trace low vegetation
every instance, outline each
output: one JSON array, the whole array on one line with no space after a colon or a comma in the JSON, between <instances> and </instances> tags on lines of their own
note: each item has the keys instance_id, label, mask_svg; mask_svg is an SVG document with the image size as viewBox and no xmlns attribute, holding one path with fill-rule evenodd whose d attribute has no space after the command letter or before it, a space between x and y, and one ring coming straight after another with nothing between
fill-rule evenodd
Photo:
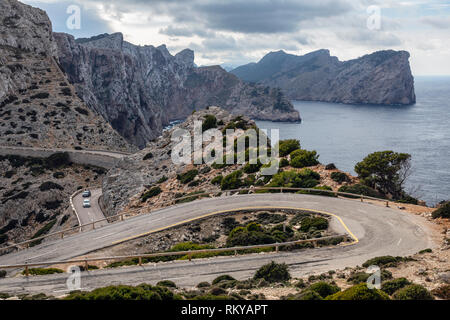
<instances>
[{"instance_id":1,"label":"low vegetation","mask_svg":"<svg viewBox=\"0 0 450 320\"><path fill-rule=\"evenodd\" d=\"M264 265L259 269L255 272L254 280L263 279L268 282L277 282L288 281L291 277L289 272L288 267L285 263L279 264L272 261L271 263Z\"/></svg>"}]
</instances>

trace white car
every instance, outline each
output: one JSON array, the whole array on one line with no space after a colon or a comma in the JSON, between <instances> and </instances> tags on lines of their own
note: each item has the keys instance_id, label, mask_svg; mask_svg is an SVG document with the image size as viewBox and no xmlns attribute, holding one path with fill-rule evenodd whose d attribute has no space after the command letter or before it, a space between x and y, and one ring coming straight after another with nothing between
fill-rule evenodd
<instances>
[{"instance_id":1,"label":"white car","mask_svg":"<svg viewBox=\"0 0 450 320\"><path fill-rule=\"evenodd\" d=\"M83 202L83 208L87 208L91 207L90 200L91 199L84 199Z\"/></svg>"}]
</instances>

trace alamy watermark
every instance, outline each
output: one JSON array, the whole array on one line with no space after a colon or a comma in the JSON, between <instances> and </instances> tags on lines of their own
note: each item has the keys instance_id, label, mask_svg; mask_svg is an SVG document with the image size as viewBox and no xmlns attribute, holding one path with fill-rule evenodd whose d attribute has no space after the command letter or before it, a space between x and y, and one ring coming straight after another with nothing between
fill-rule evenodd
<instances>
[{"instance_id":1,"label":"alamy watermark","mask_svg":"<svg viewBox=\"0 0 450 320\"><path fill-rule=\"evenodd\" d=\"M67 7L66 13L70 15L69 16L66 21L66 27L70 30L77 30L81 29L81 8L77 5L71 5Z\"/></svg>"},{"instance_id":2,"label":"alamy watermark","mask_svg":"<svg viewBox=\"0 0 450 320\"><path fill-rule=\"evenodd\" d=\"M270 147L266 129L257 130L253 129L249 129L245 131L241 129L225 129L225 136L223 132L215 128L202 132L202 121L194 121L193 138L189 130L178 128L173 131L171 139L175 144L171 151L171 156L173 163L179 165L192 164L210 164L214 163L219 164L243 164L247 162L250 164L257 164L262 164L261 175L273 175L277 173L279 168L279 152L278 143ZM272 129L270 140L275 141L279 140L279 129Z\"/></svg>"},{"instance_id":3,"label":"alamy watermark","mask_svg":"<svg viewBox=\"0 0 450 320\"><path fill-rule=\"evenodd\" d=\"M381 9L379 6L375 5L370 5L366 10L368 17L366 21L366 25L369 30L380 30L381 28Z\"/></svg>"}]
</instances>

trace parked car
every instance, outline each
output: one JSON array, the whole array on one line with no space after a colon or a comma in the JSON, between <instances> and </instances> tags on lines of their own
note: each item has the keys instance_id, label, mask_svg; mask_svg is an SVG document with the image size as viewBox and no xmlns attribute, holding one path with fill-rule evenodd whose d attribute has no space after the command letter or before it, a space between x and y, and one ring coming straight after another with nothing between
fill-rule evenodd
<instances>
[{"instance_id":1,"label":"parked car","mask_svg":"<svg viewBox=\"0 0 450 320\"><path fill-rule=\"evenodd\" d=\"M83 202L83 208L87 208L91 207L90 200L88 199L84 199Z\"/></svg>"},{"instance_id":2,"label":"parked car","mask_svg":"<svg viewBox=\"0 0 450 320\"><path fill-rule=\"evenodd\" d=\"M91 192L89 190L85 190L82 194L82 197L86 198L91 196Z\"/></svg>"}]
</instances>

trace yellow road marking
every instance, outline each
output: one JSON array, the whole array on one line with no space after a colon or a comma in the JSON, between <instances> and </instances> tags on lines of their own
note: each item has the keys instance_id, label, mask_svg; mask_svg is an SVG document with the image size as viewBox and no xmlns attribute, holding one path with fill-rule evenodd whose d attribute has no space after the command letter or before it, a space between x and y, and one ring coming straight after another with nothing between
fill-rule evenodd
<instances>
[{"instance_id":1,"label":"yellow road marking","mask_svg":"<svg viewBox=\"0 0 450 320\"><path fill-rule=\"evenodd\" d=\"M353 234L340 217L334 214L329 212L310 209L291 207L269 206L265 206L261 207L245 207L225 210L217 211L210 213L197 217L189 219L167 226L149 231L144 233L129 237L114 242L110 245L115 245L131 240L146 236L154 233L172 228L181 225L198 220L208 217L225 213L237 211L249 210L253 210L257 209L261 210L268 209L282 209L301 210L314 212L323 214L335 217L342 225L349 235L353 238L353 242L345 245L352 245L358 243L359 239Z\"/></svg>"}]
</instances>

